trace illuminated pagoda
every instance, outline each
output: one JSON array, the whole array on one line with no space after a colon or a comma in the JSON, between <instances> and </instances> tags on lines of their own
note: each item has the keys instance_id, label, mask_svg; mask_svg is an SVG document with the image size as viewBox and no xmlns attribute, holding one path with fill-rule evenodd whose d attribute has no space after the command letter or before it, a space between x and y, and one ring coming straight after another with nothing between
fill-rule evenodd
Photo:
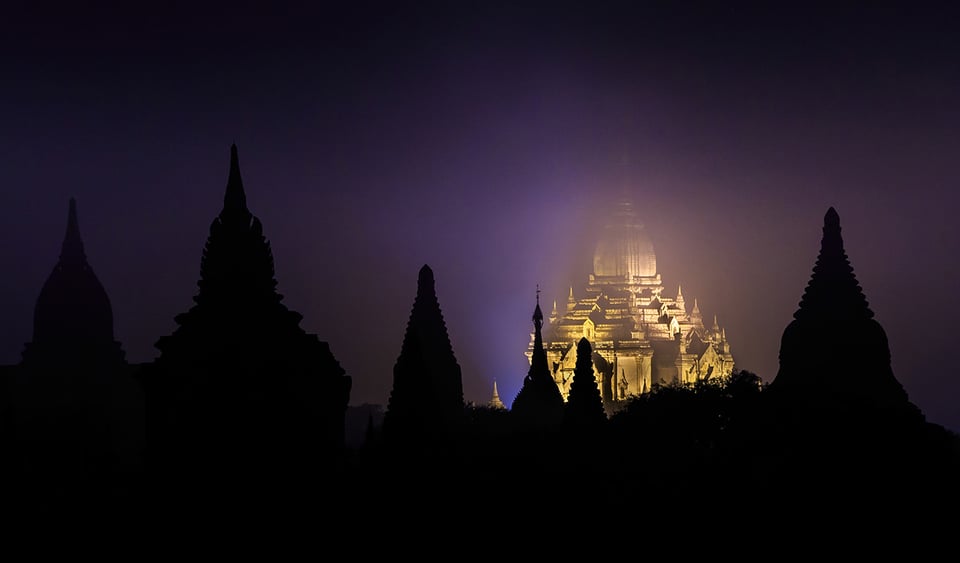
<instances>
[{"instance_id":1,"label":"illuminated pagoda","mask_svg":"<svg viewBox=\"0 0 960 563\"><path fill-rule=\"evenodd\" d=\"M488 403L489 408L502 409L506 409L505 405L500 398L495 379L493 385L493 393L492 397Z\"/></svg>"},{"instance_id":2,"label":"illuminated pagoda","mask_svg":"<svg viewBox=\"0 0 960 563\"><path fill-rule=\"evenodd\" d=\"M691 382L725 377L734 371L734 361L725 332L715 317L709 326L705 324L696 298L689 310L680 286L674 299L667 296L657 266L653 245L630 200L624 197L616 206L597 243L593 259L593 271L579 296L571 286L564 311L558 312L556 300L543 332L544 345L552 375L566 401L576 365L577 343L583 337L591 344L595 375L605 404L609 405L649 391L656 385ZM532 361L536 335L532 334L526 355Z\"/></svg>"}]
</instances>

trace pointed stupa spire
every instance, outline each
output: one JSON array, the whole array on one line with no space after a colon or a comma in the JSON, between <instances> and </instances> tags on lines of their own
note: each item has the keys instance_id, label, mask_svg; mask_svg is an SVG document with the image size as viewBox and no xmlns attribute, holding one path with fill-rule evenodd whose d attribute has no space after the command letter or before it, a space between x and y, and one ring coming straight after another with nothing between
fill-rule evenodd
<instances>
[{"instance_id":1,"label":"pointed stupa spire","mask_svg":"<svg viewBox=\"0 0 960 563\"><path fill-rule=\"evenodd\" d=\"M533 315L532 319L536 327L537 332L541 329L543 322L543 315L540 306L539 298L540 292L539 283L536 290L536 306Z\"/></svg>"},{"instance_id":2,"label":"pointed stupa spire","mask_svg":"<svg viewBox=\"0 0 960 563\"><path fill-rule=\"evenodd\" d=\"M533 348L530 355L531 364L522 386L514 400L512 410L519 419L527 423L537 425L558 423L563 411L563 398L555 381L550 371L542 336L542 315L539 305L539 285L537 291L537 303L533 316L534 328L534 339Z\"/></svg>"},{"instance_id":3,"label":"pointed stupa spire","mask_svg":"<svg viewBox=\"0 0 960 563\"><path fill-rule=\"evenodd\" d=\"M491 399L488 403L490 407L500 409L506 409L505 405L500 398L497 386L496 380L494 378L493 385L493 394Z\"/></svg>"},{"instance_id":4,"label":"pointed stupa spire","mask_svg":"<svg viewBox=\"0 0 960 563\"><path fill-rule=\"evenodd\" d=\"M873 314L857 280L843 246L839 216L834 208L830 207L824 217L823 233L820 251L810 280L794 317L798 319L803 318L837 319L860 318L872 318Z\"/></svg>"},{"instance_id":5,"label":"pointed stupa spire","mask_svg":"<svg viewBox=\"0 0 960 563\"><path fill-rule=\"evenodd\" d=\"M246 199L240 171L237 146L234 143L231 148L229 176L224 197L224 210L238 210L247 211Z\"/></svg>"},{"instance_id":6,"label":"pointed stupa spire","mask_svg":"<svg viewBox=\"0 0 960 563\"><path fill-rule=\"evenodd\" d=\"M719 327L717 315L715 313L713 321L713 326L712 328L715 332L720 330L720 327Z\"/></svg>"},{"instance_id":7,"label":"pointed stupa spire","mask_svg":"<svg viewBox=\"0 0 960 563\"><path fill-rule=\"evenodd\" d=\"M66 231L59 258L61 265L76 265L86 263L86 258L83 243L80 235L75 198L70 198L69 203Z\"/></svg>"},{"instance_id":8,"label":"pointed stupa spire","mask_svg":"<svg viewBox=\"0 0 960 563\"><path fill-rule=\"evenodd\" d=\"M464 403L461 369L456 359L436 292L434 274L430 267L424 264L419 271L416 296L411 310L399 356L394 364L393 383L383 423L385 435L401 436L430 435L455 431L463 414Z\"/></svg>"}]
</instances>

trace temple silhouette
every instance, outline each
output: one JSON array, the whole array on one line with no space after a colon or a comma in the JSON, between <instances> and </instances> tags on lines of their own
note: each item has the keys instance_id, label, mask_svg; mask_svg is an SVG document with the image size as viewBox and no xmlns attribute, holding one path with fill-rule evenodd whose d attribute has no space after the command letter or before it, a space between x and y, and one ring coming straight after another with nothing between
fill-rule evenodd
<instances>
[{"instance_id":1,"label":"temple silhouette","mask_svg":"<svg viewBox=\"0 0 960 563\"><path fill-rule=\"evenodd\" d=\"M922 514L924 503L960 501L960 437L924 417L892 372L886 334L871 310L842 243L839 214L832 207L825 214L820 252L798 308L781 336L779 372L769 385L754 373L730 368L724 330L706 328L693 312L680 323L682 300L661 300L659 278L649 260L628 262L639 268L593 279L610 320L614 302L649 309L648 331L667 330L661 344L679 352L657 368L655 347L635 333L634 393L614 394L619 408L607 410L611 381L597 376L598 353L584 329L607 330L590 315L581 320L570 380L558 386L537 289L529 367L512 405L503 405L494 382L492 401L478 405L464 401L462 374L437 296L434 269L423 264L394 369L388 405L349 406L352 379L325 341L301 328L301 314L288 308L277 288L272 249L259 219L249 210L235 144L230 156L222 209L213 217L202 253L194 303L175 316L176 329L156 339L157 358L131 365L114 334L112 304L85 253L76 200L70 199L62 249L36 300L32 335L16 365L0 366L0 439L8 460L0 472L13 491L10 509L36 515L58 514L154 522L192 517L233 524L265 514L295 517L291 505L317 507L336 517L328 531L429 530L486 529L485 511L465 505L462 491L506 474L516 499L502 521L521 526L583 513L605 524L579 536L614 550L640 528L646 535L693 515L717 528L724 525L721 507L736 506L773 516L837 505L855 516L879 518L893 514L892 505ZM683 356L694 345L716 369L709 374L685 371ZM650 519L621 518L642 508ZM637 231L631 218L625 231L635 243ZM614 246L632 257L637 245ZM659 372L657 385L643 383Z\"/></svg>"},{"instance_id":2,"label":"temple silhouette","mask_svg":"<svg viewBox=\"0 0 960 563\"><path fill-rule=\"evenodd\" d=\"M464 418L464 402L461 370L454 353L436 293L433 270L425 264L419 271L416 296L411 311L401 349L393 370L393 384L383 422L383 438L390 443L408 445L441 438L448 439L459 430Z\"/></svg>"},{"instance_id":3,"label":"temple silhouette","mask_svg":"<svg viewBox=\"0 0 960 563\"><path fill-rule=\"evenodd\" d=\"M106 506L112 506L115 490L129 487L142 465L145 452L143 392L135 377L135 369L127 364L122 346L114 337L112 305L106 291L87 259L80 231L76 199L69 200L66 229L59 258L41 289L35 305L32 339L24 345L21 361L12 372L9 388L11 403L14 464L24 469L19 494L40 506L55 506L61 498L81 500L96 498Z\"/></svg>"},{"instance_id":4,"label":"temple silhouette","mask_svg":"<svg viewBox=\"0 0 960 563\"><path fill-rule=\"evenodd\" d=\"M529 371L524 379L521 387L510 408L520 425L539 427L544 426L549 427L560 423L564 410L564 400L550 370L543 344L542 331L544 319L540 306L538 288L536 304L532 318L534 325L534 340Z\"/></svg>"},{"instance_id":5,"label":"temple silhouette","mask_svg":"<svg viewBox=\"0 0 960 563\"><path fill-rule=\"evenodd\" d=\"M155 343L160 355L143 375L148 397L147 429L151 444L152 468L167 479L196 481L199 470L208 471L211 478L222 482L224 472L241 480L250 473L282 473L318 471L340 456L344 447L344 420L352 381L333 355L327 343L300 328L301 315L282 304L283 297L276 290L273 255L259 219L249 211L235 144L230 151L229 172L221 211L212 221L200 264L200 274L193 306L175 317L178 328Z\"/></svg>"}]
</instances>

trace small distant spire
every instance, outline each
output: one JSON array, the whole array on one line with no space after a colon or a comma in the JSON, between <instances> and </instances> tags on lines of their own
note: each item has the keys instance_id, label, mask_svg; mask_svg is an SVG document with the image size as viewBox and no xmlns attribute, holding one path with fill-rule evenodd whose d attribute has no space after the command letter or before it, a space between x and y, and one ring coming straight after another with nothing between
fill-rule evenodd
<instances>
[{"instance_id":1,"label":"small distant spire","mask_svg":"<svg viewBox=\"0 0 960 563\"><path fill-rule=\"evenodd\" d=\"M699 326L703 326L702 314L699 307L697 298L695 297L693 307L690 314L690 320Z\"/></svg>"},{"instance_id":2,"label":"small distant spire","mask_svg":"<svg viewBox=\"0 0 960 563\"><path fill-rule=\"evenodd\" d=\"M570 286L569 292L568 301L572 302L576 300L575 299L572 286Z\"/></svg>"},{"instance_id":3,"label":"small distant spire","mask_svg":"<svg viewBox=\"0 0 960 563\"><path fill-rule=\"evenodd\" d=\"M718 331L719 330L719 326L718 321L716 313L714 316L713 325L713 329L714 331Z\"/></svg>"},{"instance_id":4,"label":"small distant spire","mask_svg":"<svg viewBox=\"0 0 960 563\"><path fill-rule=\"evenodd\" d=\"M681 300L683 299L682 290L682 285L678 284L678 287L677 300Z\"/></svg>"},{"instance_id":5,"label":"small distant spire","mask_svg":"<svg viewBox=\"0 0 960 563\"><path fill-rule=\"evenodd\" d=\"M61 264L80 264L85 262L86 258L82 240L80 235L77 215L76 202L75 198L69 198L68 217L66 231L60 255L60 260Z\"/></svg>"},{"instance_id":6,"label":"small distant spire","mask_svg":"<svg viewBox=\"0 0 960 563\"><path fill-rule=\"evenodd\" d=\"M493 385L493 394L492 398L488 403L490 407L501 409L507 408L500 398L498 391L496 380L494 380Z\"/></svg>"},{"instance_id":7,"label":"small distant spire","mask_svg":"<svg viewBox=\"0 0 960 563\"><path fill-rule=\"evenodd\" d=\"M231 147L230 167L224 200L224 209L234 209L246 211L247 209L246 199L240 171L237 146L234 143Z\"/></svg>"},{"instance_id":8,"label":"small distant spire","mask_svg":"<svg viewBox=\"0 0 960 563\"><path fill-rule=\"evenodd\" d=\"M555 317L558 315L557 302L558 301L554 300L552 309L551 316Z\"/></svg>"}]
</instances>

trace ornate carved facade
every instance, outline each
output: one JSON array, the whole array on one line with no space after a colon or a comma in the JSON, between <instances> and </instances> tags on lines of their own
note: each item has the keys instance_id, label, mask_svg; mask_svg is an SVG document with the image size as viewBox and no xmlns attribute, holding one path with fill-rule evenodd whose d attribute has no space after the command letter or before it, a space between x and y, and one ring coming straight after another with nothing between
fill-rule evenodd
<instances>
[{"instance_id":1,"label":"ornate carved facade","mask_svg":"<svg viewBox=\"0 0 960 563\"><path fill-rule=\"evenodd\" d=\"M705 325L696 298L688 312L687 303L679 286L675 298L667 298L656 264L656 257L652 243L629 201L620 202L600 237L594 254L593 271L581 293L576 296L571 286L564 312L560 313L555 302L543 335L548 360L555 381L566 400L576 363L576 342L584 336L593 348L594 371L606 404L650 391L656 384L687 383L729 375L735 367L724 329L720 327L715 316L710 326ZM532 358L534 334L526 355Z\"/></svg>"}]
</instances>

